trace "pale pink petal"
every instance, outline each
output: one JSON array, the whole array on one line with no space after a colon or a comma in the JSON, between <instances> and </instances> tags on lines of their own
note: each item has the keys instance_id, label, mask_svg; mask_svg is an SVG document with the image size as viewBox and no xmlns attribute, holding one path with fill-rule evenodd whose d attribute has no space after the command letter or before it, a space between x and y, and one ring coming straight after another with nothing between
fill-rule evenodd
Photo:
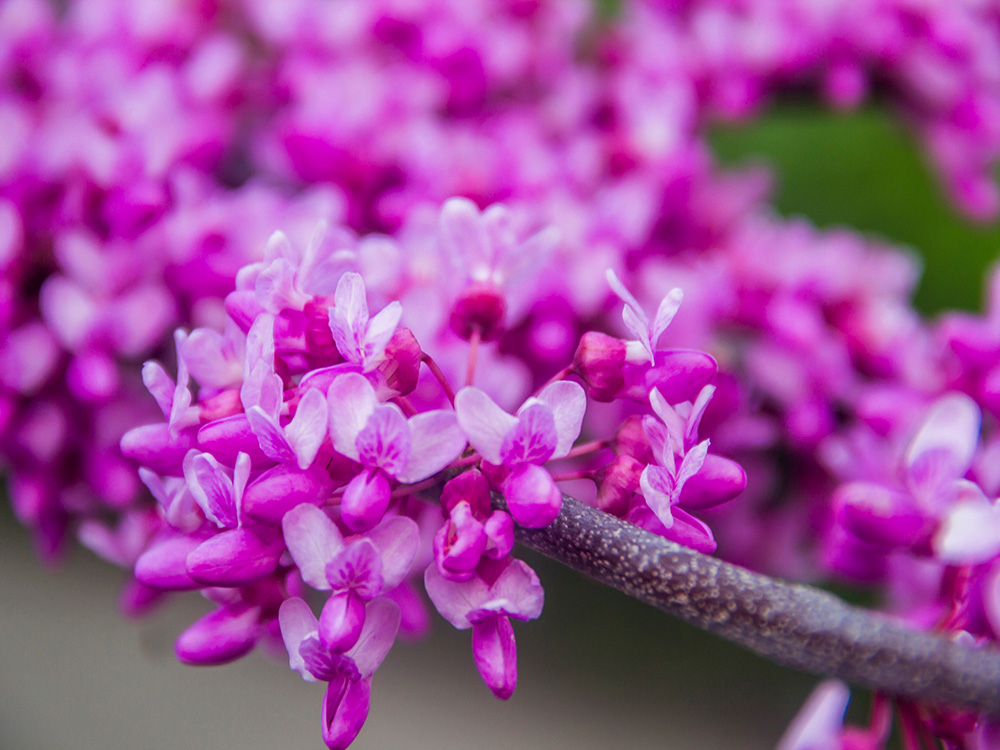
<instances>
[{"instance_id":1,"label":"pale pink petal","mask_svg":"<svg viewBox=\"0 0 1000 750\"><path fill-rule=\"evenodd\" d=\"M511 467L524 462L541 465L554 455L558 437L553 412L550 406L535 399L530 399L518 410L517 423L504 437L500 452L501 459L504 465Z\"/></svg>"},{"instance_id":2,"label":"pale pink petal","mask_svg":"<svg viewBox=\"0 0 1000 750\"><path fill-rule=\"evenodd\" d=\"M655 361L652 341L648 327L648 322L642 317L638 316L633 308L626 306L622 312L622 319L627 329L645 352L651 363Z\"/></svg>"},{"instance_id":3,"label":"pale pink petal","mask_svg":"<svg viewBox=\"0 0 1000 750\"><path fill-rule=\"evenodd\" d=\"M501 464L501 450L505 435L517 425L518 419L505 412L484 392L474 387L465 387L457 394L455 404L458 423L471 445L488 461L495 464Z\"/></svg>"},{"instance_id":4,"label":"pale pink petal","mask_svg":"<svg viewBox=\"0 0 1000 750\"><path fill-rule=\"evenodd\" d=\"M512 559L491 587L490 595L492 600L499 603L498 607L505 615L526 621L538 618L541 614L544 604L544 591L536 573L522 560Z\"/></svg>"},{"instance_id":5,"label":"pale pink petal","mask_svg":"<svg viewBox=\"0 0 1000 750\"><path fill-rule=\"evenodd\" d=\"M233 486L232 482L215 458L208 454L190 451L184 462L184 473L188 488L207 517L220 528L234 528L239 524L233 496Z\"/></svg>"},{"instance_id":6,"label":"pale pink petal","mask_svg":"<svg viewBox=\"0 0 1000 750\"><path fill-rule=\"evenodd\" d=\"M329 314L329 322L335 343L342 356L350 362L361 363L362 345L369 319L365 288L362 278L357 273L349 272L343 275L339 281L335 293L334 307Z\"/></svg>"},{"instance_id":7,"label":"pale pink petal","mask_svg":"<svg viewBox=\"0 0 1000 750\"><path fill-rule=\"evenodd\" d=\"M686 422L666 400L658 389L654 388L650 393L649 400L654 411L666 427L673 441L674 449L682 450L684 446L684 438L687 426Z\"/></svg>"},{"instance_id":8,"label":"pale pink petal","mask_svg":"<svg viewBox=\"0 0 1000 750\"><path fill-rule=\"evenodd\" d=\"M305 601L297 597L293 597L284 601L279 608L278 619L283 641L289 656L289 665L291 669L297 672L307 681L314 682L319 681L305 668L305 663L299 652L299 648L303 640L307 635L317 632L319 622Z\"/></svg>"},{"instance_id":9,"label":"pale pink petal","mask_svg":"<svg viewBox=\"0 0 1000 750\"><path fill-rule=\"evenodd\" d=\"M778 743L777 750L838 750L841 746L841 735L844 717L850 697L850 692L847 685L837 680L826 680L819 685L799 712Z\"/></svg>"},{"instance_id":10,"label":"pale pink petal","mask_svg":"<svg viewBox=\"0 0 1000 750\"><path fill-rule=\"evenodd\" d=\"M466 447L466 438L460 427L454 412L443 410L420 413L407 421L410 435L410 451L405 470L397 475L397 479L406 483L418 482L435 474L456 459Z\"/></svg>"},{"instance_id":11,"label":"pale pink petal","mask_svg":"<svg viewBox=\"0 0 1000 750\"><path fill-rule=\"evenodd\" d=\"M640 476L640 487L646 503L663 525L668 528L673 525L671 507L674 503L675 483L673 478L665 468L651 465L645 468Z\"/></svg>"},{"instance_id":12,"label":"pale pink petal","mask_svg":"<svg viewBox=\"0 0 1000 750\"><path fill-rule=\"evenodd\" d=\"M175 383L159 362L153 361L148 361L143 364L141 373L144 386L155 399L165 418L169 418L175 390Z\"/></svg>"},{"instance_id":13,"label":"pale pink petal","mask_svg":"<svg viewBox=\"0 0 1000 750\"><path fill-rule=\"evenodd\" d=\"M355 444L357 437L379 404L373 387L365 377L358 373L347 373L338 376L330 387L327 396L329 411L329 428L334 447L338 452L354 460L359 460L359 455Z\"/></svg>"},{"instance_id":14,"label":"pale pink petal","mask_svg":"<svg viewBox=\"0 0 1000 750\"><path fill-rule=\"evenodd\" d=\"M959 565L977 565L988 561L1000 554L1000 507L983 497L961 501L952 506L945 516L941 527L933 539L933 546L937 557L944 562Z\"/></svg>"},{"instance_id":15,"label":"pale pink petal","mask_svg":"<svg viewBox=\"0 0 1000 750\"><path fill-rule=\"evenodd\" d=\"M537 399L551 407L555 423L557 442L553 457L558 458L568 453L579 436L586 409L586 395L584 389L576 382L564 380L547 385L538 395Z\"/></svg>"},{"instance_id":16,"label":"pale pink petal","mask_svg":"<svg viewBox=\"0 0 1000 750\"><path fill-rule=\"evenodd\" d=\"M701 468L705 461L710 441L707 439L696 445L685 455L677 472L676 483L676 492L678 496L686 481L697 473Z\"/></svg>"},{"instance_id":17,"label":"pale pink petal","mask_svg":"<svg viewBox=\"0 0 1000 750\"><path fill-rule=\"evenodd\" d=\"M654 348L659 338L669 325L678 311L683 299L683 294L682 290L678 288L674 288L662 299L653 322L650 333L650 342Z\"/></svg>"},{"instance_id":18,"label":"pale pink petal","mask_svg":"<svg viewBox=\"0 0 1000 750\"><path fill-rule=\"evenodd\" d=\"M389 476L396 477L405 469L411 449L411 441L407 421L401 410L394 404L386 404L376 407L355 440L359 462L368 469L380 468Z\"/></svg>"},{"instance_id":19,"label":"pale pink petal","mask_svg":"<svg viewBox=\"0 0 1000 750\"><path fill-rule=\"evenodd\" d=\"M385 591L393 589L401 583L408 574L419 549L420 543L419 527L412 519L400 516L385 517L376 527L367 532L368 539L375 545L382 557L382 573Z\"/></svg>"},{"instance_id":20,"label":"pale pink petal","mask_svg":"<svg viewBox=\"0 0 1000 750\"><path fill-rule=\"evenodd\" d=\"M310 586L319 590L329 590L330 586L325 573L326 564L343 549L344 543L342 535L331 519L320 509L312 505L302 504L287 512L281 522L284 539L290 554L298 567L303 580Z\"/></svg>"},{"instance_id":21,"label":"pale pink petal","mask_svg":"<svg viewBox=\"0 0 1000 750\"><path fill-rule=\"evenodd\" d=\"M368 603L366 610L365 623L357 642L347 653L355 662L362 678L368 678L377 670L393 645L400 623L400 609L396 604L386 599L380 598Z\"/></svg>"},{"instance_id":22,"label":"pale pink petal","mask_svg":"<svg viewBox=\"0 0 1000 750\"><path fill-rule=\"evenodd\" d=\"M318 389L308 389L301 397L294 416L284 430L285 436L294 453L300 469L305 469L313 462L326 436L328 419L328 407L323 395Z\"/></svg>"},{"instance_id":23,"label":"pale pink petal","mask_svg":"<svg viewBox=\"0 0 1000 750\"><path fill-rule=\"evenodd\" d=\"M962 393L949 393L936 401L910 445L906 457L907 467L914 468L937 455L947 460L949 474L953 478L960 478L969 470L978 442L982 417L979 408L974 400Z\"/></svg>"},{"instance_id":24,"label":"pale pink petal","mask_svg":"<svg viewBox=\"0 0 1000 750\"><path fill-rule=\"evenodd\" d=\"M469 613L479 609L490 600L489 586L477 575L464 582L450 581L442 577L438 571L436 565L431 564L425 572L424 580L427 593L438 612L456 628L462 630L470 628L472 624L468 618Z\"/></svg>"},{"instance_id":25,"label":"pale pink petal","mask_svg":"<svg viewBox=\"0 0 1000 750\"><path fill-rule=\"evenodd\" d=\"M689 444L697 439L698 432L704 413L716 390L715 386L710 385L706 385L699 393L695 401L692 405L691 412L687 420L687 425L685 433L685 444Z\"/></svg>"},{"instance_id":26,"label":"pale pink petal","mask_svg":"<svg viewBox=\"0 0 1000 750\"><path fill-rule=\"evenodd\" d=\"M269 458L280 463L296 463L296 455L280 426L259 406L253 406L246 413L250 426L258 440L261 451Z\"/></svg>"},{"instance_id":27,"label":"pale pink petal","mask_svg":"<svg viewBox=\"0 0 1000 750\"><path fill-rule=\"evenodd\" d=\"M367 369L382 358L387 345L396 330L403 312L402 306L399 302L395 301L389 304L369 321L365 335L362 354L362 360Z\"/></svg>"},{"instance_id":28,"label":"pale pink petal","mask_svg":"<svg viewBox=\"0 0 1000 750\"><path fill-rule=\"evenodd\" d=\"M644 323L643 327L648 333L648 319L637 300L628 290L620 280L614 271L610 268L606 270L605 276L609 285L614 293L622 300L627 308L631 308L636 318ZM639 339L644 339L648 336L640 336Z\"/></svg>"},{"instance_id":29,"label":"pale pink petal","mask_svg":"<svg viewBox=\"0 0 1000 750\"><path fill-rule=\"evenodd\" d=\"M492 260L491 245L483 219L476 205L466 198L452 198L445 202L441 211L439 223L443 247L456 265L464 270L474 279L485 280L492 270Z\"/></svg>"}]
</instances>

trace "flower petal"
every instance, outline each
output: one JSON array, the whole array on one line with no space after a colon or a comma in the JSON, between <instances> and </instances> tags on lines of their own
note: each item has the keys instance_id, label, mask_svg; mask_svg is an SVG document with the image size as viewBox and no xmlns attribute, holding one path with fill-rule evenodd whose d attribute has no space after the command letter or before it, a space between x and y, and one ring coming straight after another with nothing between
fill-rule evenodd
<instances>
[{"instance_id":1,"label":"flower petal","mask_svg":"<svg viewBox=\"0 0 1000 750\"><path fill-rule=\"evenodd\" d=\"M489 586L477 575L467 581L461 582L450 581L441 576L435 564L431 564L425 572L424 580L427 593L438 612L456 628L462 630L473 627L468 618L469 613L479 609L490 600Z\"/></svg>"},{"instance_id":2,"label":"flower petal","mask_svg":"<svg viewBox=\"0 0 1000 750\"><path fill-rule=\"evenodd\" d=\"M370 677L382 663L392 646L400 625L400 609L396 604L386 599L380 598L368 603L366 610L365 623L357 642L347 653L355 662L362 678Z\"/></svg>"},{"instance_id":3,"label":"flower petal","mask_svg":"<svg viewBox=\"0 0 1000 750\"><path fill-rule=\"evenodd\" d=\"M251 429L256 436L261 450L268 458L279 463L296 463L296 455L280 426L259 406L254 405L245 413Z\"/></svg>"},{"instance_id":4,"label":"flower petal","mask_svg":"<svg viewBox=\"0 0 1000 750\"><path fill-rule=\"evenodd\" d=\"M337 377L329 389L327 396L327 402L329 409L329 427L335 450L354 460L359 460L359 455L355 444L357 437L378 405L378 401L373 387L365 377L358 373L346 373Z\"/></svg>"},{"instance_id":5,"label":"flower petal","mask_svg":"<svg viewBox=\"0 0 1000 750\"><path fill-rule=\"evenodd\" d=\"M325 396L318 389L307 389L300 399L294 416L284 431L287 442L293 450L300 469L305 469L312 464L326 436L329 413Z\"/></svg>"},{"instance_id":6,"label":"flower petal","mask_svg":"<svg viewBox=\"0 0 1000 750\"><path fill-rule=\"evenodd\" d=\"M474 662L483 680L497 698L505 701L511 697L516 687L517 673L516 645L513 630L507 617L499 616L492 616L473 625L472 643Z\"/></svg>"},{"instance_id":7,"label":"flower petal","mask_svg":"<svg viewBox=\"0 0 1000 750\"><path fill-rule=\"evenodd\" d=\"M312 633L316 633L318 628L318 621L306 602L302 598L293 597L284 601L279 608L278 619L282 638L289 656L289 665L291 669L297 672L306 680L312 682L318 681L305 667L305 663L299 652L300 645L305 637Z\"/></svg>"},{"instance_id":8,"label":"flower petal","mask_svg":"<svg viewBox=\"0 0 1000 750\"><path fill-rule=\"evenodd\" d=\"M584 389L576 382L564 380L547 385L536 398L552 408L557 436L557 442L553 457L557 458L567 454L579 437L586 408L586 395Z\"/></svg>"},{"instance_id":9,"label":"flower petal","mask_svg":"<svg viewBox=\"0 0 1000 750\"><path fill-rule=\"evenodd\" d=\"M969 396L961 393L949 393L937 400L908 448L906 459L907 467L912 471L920 472L920 464L942 460L946 462L946 472L949 478L958 479L968 471L978 443L982 417L979 407Z\"/></svg>"},{"instance_id":10,"label":"flower petal","mask_svg":"<svg viewBox=\"0 0 1000 750\"><path fill-rule=\"evenodd\" d=\"M368 538L377 548L382 557L382 572L385 590L389 591L399 585L408 574L419 549L420 543L419 527L412 519L401 516L392 516L385 519L367 533Z\"/></svg>"},{"instance_id":11,"label":"flower petal","mask_svg":"<svg viewBox=\"0 0 1000 750\"><path fill-rule=\"evenodd\" d=\"M314 505L302 504L287 512L284 516L281 523L285 543L306 584L318 590L329 590L330 586L327 580L325 572L326 565L343 549L344 541L340 531L331 519L320 509Z\"/></svg>"},{"instance_id":12,"label":"flower petal","mask_svg":"<svg viewBox=\"0 0 1000 750\"><path fill-rule=\"evenodd\" d=\"M466 438L459 425L455 413L447 410L438 410L418 414L407 421L410 437L410 451L405 470L396 476L401 482L410 483L420 481L435 474L456 459L466 447Z\"/></svg>"},{"instance_id":13,"label":"flower petal","mask_svg":"<svg viewBox=\"0 0 1000 750\"><path fill-rule=\"evenodd\" d=\"M402 315L403 310L401 304L397 301L393 301L371 319L367 326L362 351L362 360L367 370L382 359L386 347L396 330Z\"/></svg>"},{"instance_id":14,"label":"flower petal","mask_svg":"<svg viewBox=\"0 0 1000 750\"><path fill-rule=\"evenodd\" d=\"M474 387L464 387L457 393L455 401L456 415L459 425L472 446L488 461L495 464L501 464L501 448L506 434L518 424L518 419L504 411L484 392Z\"/></svg>"},{"instance_id":15,"label":"flower petal","mask_svg":"<svg viewBox=\"0 0 1000 750\"><path fill-rule=\"evenodd\" d=\"M347 272L339 280L334 296L334 306L329 313L329 322L334 341L340 354L348 361L358 363L362 362L362 347L369 318L369 314L364 283L360 275L353 272Z\"/></svg>"}]
</instances>

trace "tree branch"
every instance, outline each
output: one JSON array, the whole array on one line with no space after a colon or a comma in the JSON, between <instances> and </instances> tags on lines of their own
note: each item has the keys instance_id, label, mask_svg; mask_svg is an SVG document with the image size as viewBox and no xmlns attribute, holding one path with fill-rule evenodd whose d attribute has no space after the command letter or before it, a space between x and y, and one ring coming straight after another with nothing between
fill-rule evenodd
<instances>
[{"instance_id":1,"label":"tree branch","mask_svg":"<svg viewBox=\"0 0 1000 750\"><path fill-rule=\"evenodd\" d=\"M977 709L1000 718L1000 651L992 647L971 648L939 635L913 630L880 614L853 607L821 590L768 577L678 545L566 496L561 514L550 526L540 529L517 528L517 539L523 544L601 582L778 663L817 674L838 677L871 689L919 700Z\"/></svg>"}]
</instances>

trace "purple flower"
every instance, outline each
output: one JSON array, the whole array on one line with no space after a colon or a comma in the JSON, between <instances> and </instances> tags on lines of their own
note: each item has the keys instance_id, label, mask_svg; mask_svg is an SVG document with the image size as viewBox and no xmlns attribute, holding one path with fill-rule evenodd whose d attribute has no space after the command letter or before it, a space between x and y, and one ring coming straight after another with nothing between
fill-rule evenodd
<instances>
[{"instance_id":1,"label":"purple flower","mask_svg":"<svg viewBox=\"0 0 1000 750\"><path fill-rule=\"evenodd\" d=\"M396 330L402 314L402 307L399 302L393 301L373 317L369 317L365 286L361 276L351 271L343 275L337 285L334 297L334 306L329 312L329 323L337 349L347 362L359 366L364 373L373 369L384 359L386 347Z\"/></svg>"},{"instance_id":2,"label":"purple flower","mask_svg":"<svg viewBox=\"0 0 1000 750\"><path fill-rule=\"evenodd\" d=\"M307 681L328 683L323 705L322 720L322 734L324 741L331 750L341 750L352 743L366 720L369 708L372 676L390 650L400 624L399 608L393 603L379 598L366 606L365 625L353 647L343 653L327 647L318 633L318 622L307 604L301 599L293 597L282 603L279 612L280 629L289 657L289 666Z\"/></svg>"},{"instance_id":3,"label":"purple flower","mask_svg":"<svg viewBox=\"0 0 1000 750\"><path fill-rule=\"evenodd\" d=\"M370 528L382 518L390 502L390 478L405 483L417 482L436 474L460 455L466 442L457 422L455 413L446 410L428 411L407 419L396 404L380 404L372 384L360 373L347 373L338 377L330 387L327 399L330 413L329 424L334 447L338 452L361 464L362 470L345 488L341 505L342 517L350 528L360 531Z\"/></svg>"},{"instance_id":4,"label":"purple flower","mask_svg":"<svg viewBox=\"0 0 1000 750\"><path fill-rule=\"evenodd\" d=\"M243 498L250 474L250 460L246 454L239 454L232 476L209 454L192 451L185 460L184 470L188 489L207 518L223 531L210 537L189 553L186 559L187 573L197 582L211 586L237 586L249 584L264 578L275 570L282 550L280 541L270 527L243 523Z\"/></svg>"},{"instance_id":5,"label":"purple flower","mask_svg":"<svg viewBox=\"0 0 1000 750\"><path fill-rule=\"evenodd\" d=\"M569 452L579 435L586 406L586 397L582 387L570 381L559 381L546 387L535 397L529 398L513 416L502 410L485 392L473 387L465 387L457 394L455 403L458 422L470 443L489 463L503 466L508 472L503 484L503 492L512 516L517 523L527 527L542 527L552 522L561 510L562 495L551 476L542 466L546 461L564 456Z\"/></svg>"},{"instance_id":6,"label":"purple flower","mask_svg":"<svg viewBox=\"0 0 1000 750\"><path fill-rule=\"evenodd\" d=\"M484 681L497 697L505 700L513 694L517 679L516 646L509 617L525 621L537 618L541 613L544 601L544 592L533 570L523 562L509 557L501 560L484 559L475 576L464 582L456 582L442 577L435 566L428 567L425 573L425 584L428 594L440 614L459 630L473 628L473 654L476 665Z\"/></svg>"},{"instance_id":7,"label":"purple flower","mask_svg":"<svg viewBox=\"0 0 1000 750\"><path fill-rule=\"evenodd\" d=\"M395 588L404 580L416 555L419 543L419 533L416 525L411 519L399 516L387 518L363 536L345 540L333 521L321 510L311 505L303 504L287 513L281 522L285 543L305 582L315 589L328 591L332 594L322 611L317 630L325 645L338 650L344 650L355 644L365 620L365 604L378 596Z\"/></svg>"},{"instance_id":8,"label":"purple flower","mask_svg":"<svg viewBox=\"0 0 1000 750\"><path fill-rule=\"evenodd\" d=\"M295 464L304 471L313 463L326 436L328 413L326 400L321 392L316 389L306 389L298 403L294 415L287 425L281 426L276 415L269 414L256 404L247 411L247 418L251 428L256 435L262 452L274 461Z\"/></svg>"}]
</instances>

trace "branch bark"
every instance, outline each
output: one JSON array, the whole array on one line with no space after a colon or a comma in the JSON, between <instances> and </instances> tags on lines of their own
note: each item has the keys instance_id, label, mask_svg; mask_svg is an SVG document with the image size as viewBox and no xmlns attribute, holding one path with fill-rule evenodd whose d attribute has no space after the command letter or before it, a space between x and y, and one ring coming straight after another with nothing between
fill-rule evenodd
<instances>
[{"instance_id":1,"label":"branch bark","mask_svg":"<svg viewBox=\"0 0 1000 750\"><path fill-rule=\"evenodd\" d=\"M817 674L837 677L871 689L916 700L972 708L1000 718L1000 651L992 647L972 648L939 635L914 630L882 615L851 606L829 593L765 576L678 545L566 496L561 514L550 526L540 529L517 528L520 543L616 589L781 664Z\"/></svg>"}]
</instances>

